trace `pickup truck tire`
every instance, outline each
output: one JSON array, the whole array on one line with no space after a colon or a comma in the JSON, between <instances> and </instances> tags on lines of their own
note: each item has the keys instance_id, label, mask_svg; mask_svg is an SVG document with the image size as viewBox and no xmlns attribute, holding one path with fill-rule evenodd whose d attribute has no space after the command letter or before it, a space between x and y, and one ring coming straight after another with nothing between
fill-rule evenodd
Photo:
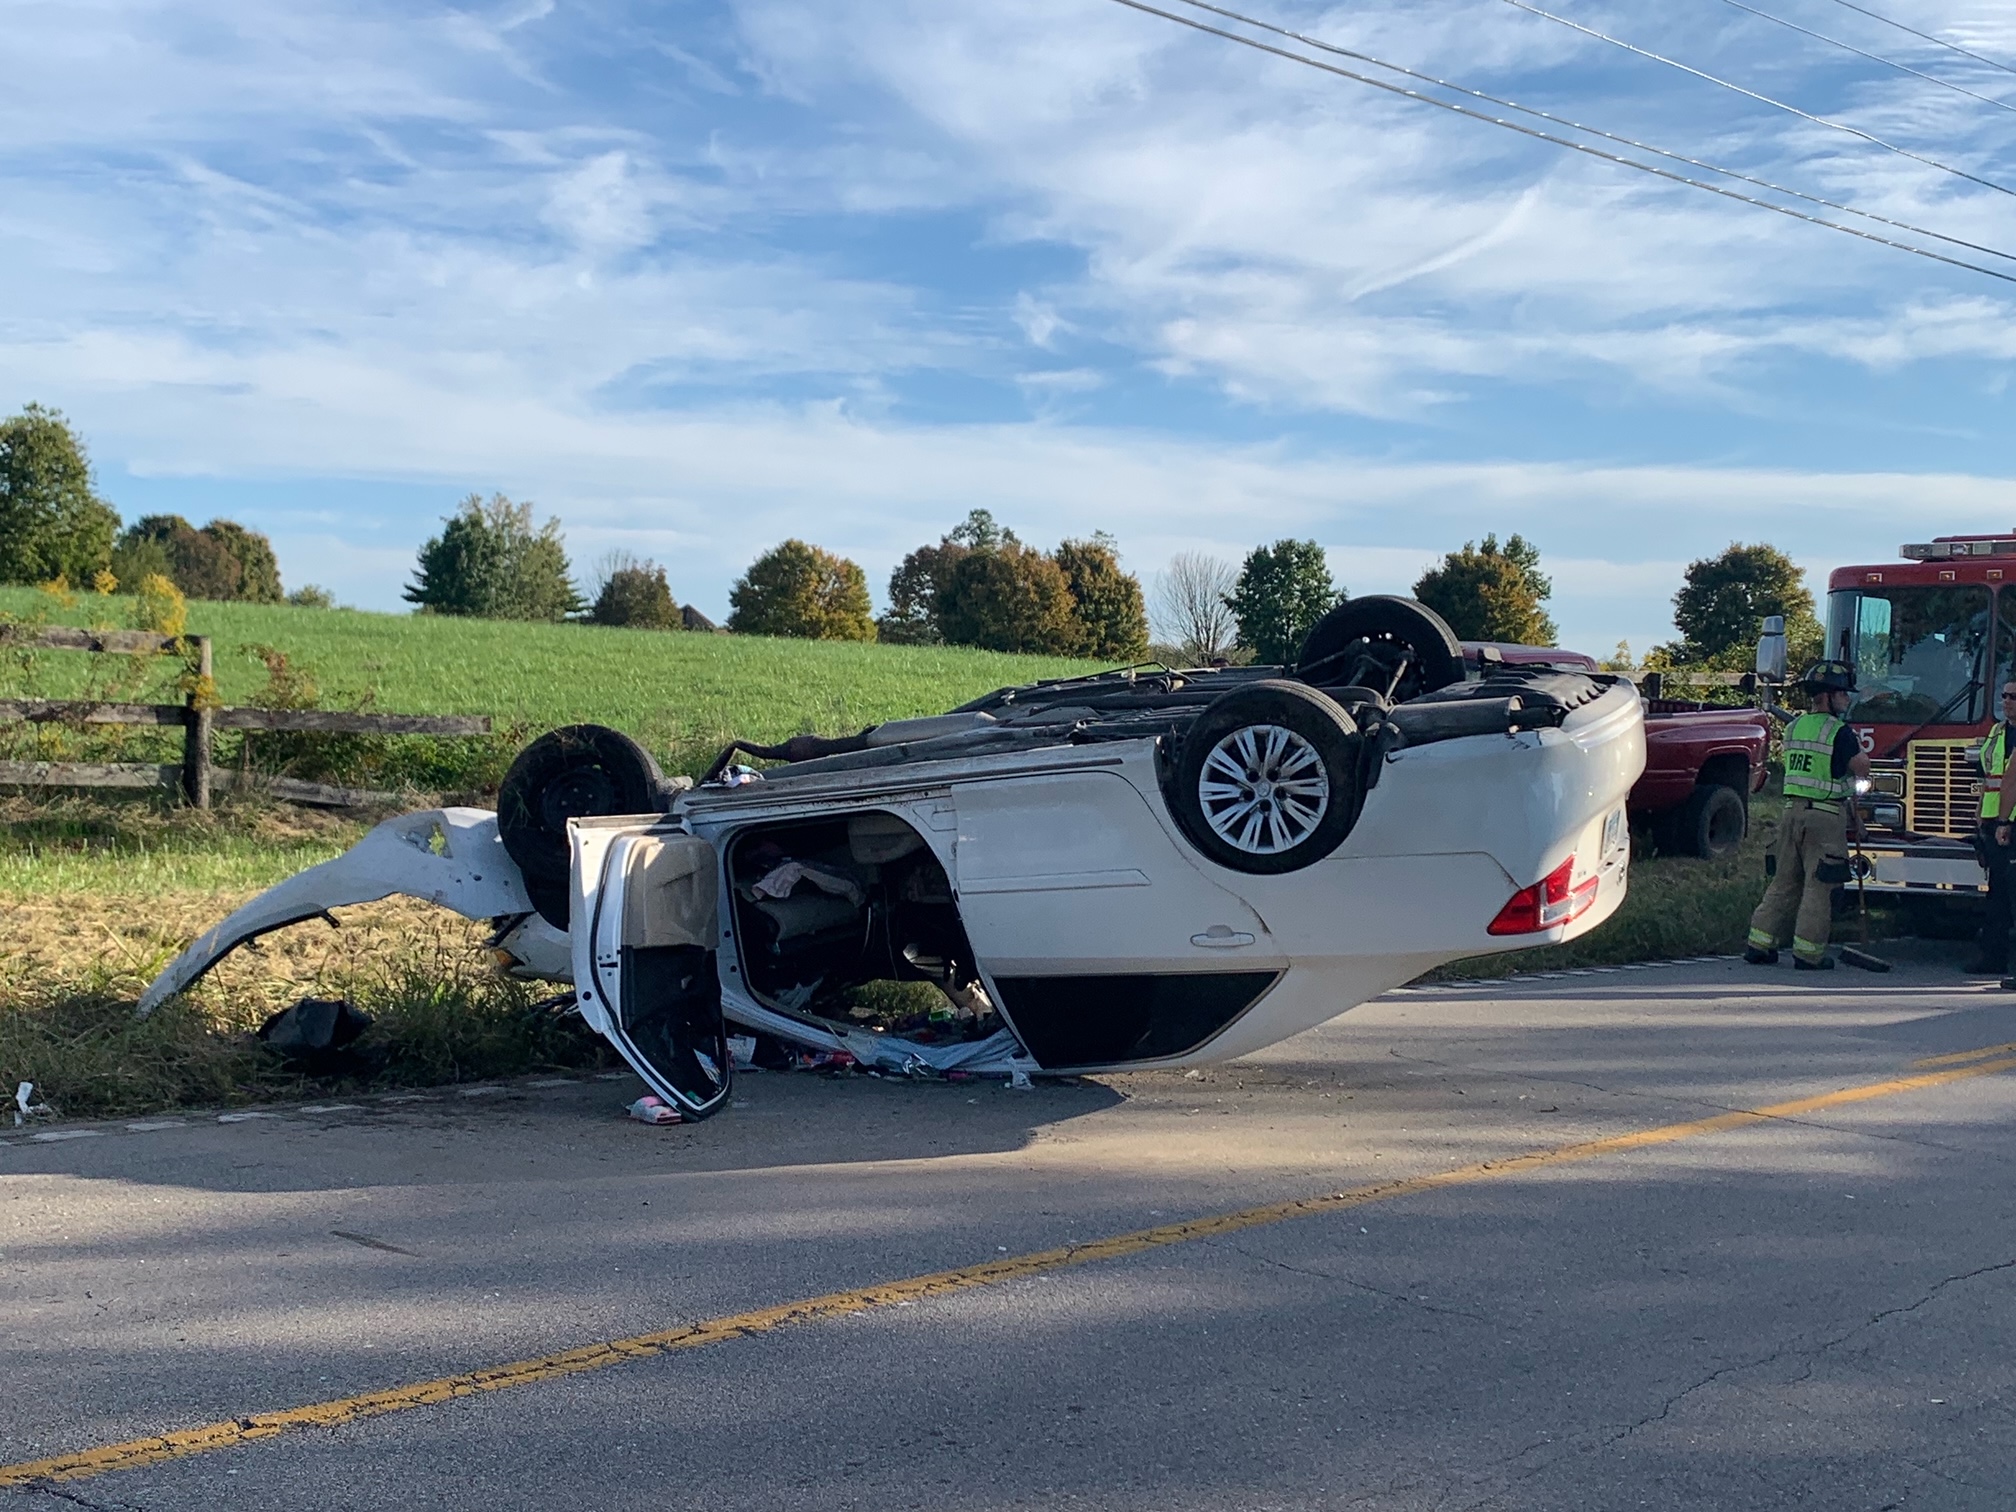
<instances>
[{"instance_id":1,"label":"pickup truck tire","mask_svg":"<svg viewBox=\"0 0 2016 1512\"><path fill-rule=\"evenodd\" d=\"M498 802L499 836L506 851L519 868L529 896L539 914L557 929L568 929L570 857L566 828L568 818L663 813L668 786L653 756L630 737L607 727L584 724L554 730L530 743L515 758L500 787Z\"/></svg>"},{"instance_id":2,"label":"pickup truck tire","mask_svg":"<svg viewBox=\"0 0 2016 1512\"><path fill-rule=\"evenodd\" d=\"M1270 679L1228 692L1207 705L1183 737L1182 748L1164 783L1165 799L1183 832L1205 857L1229 869L1252 874L1277 874L1301 869L1332 853L1354 826L1364 799L1362 739L1351 716L1326 694L1300 683Z\"/></svg>"},{"instance_id":3,"label":"pickup truck tire","mask_svg":"<svg viewBox=\"0 0 2016 1512\"><path fill-rule=\"evenodd\" d=\"M1748 817L1746 798L1734 789L1718 783L1703 783L1676 809L1662 819L1658 837L1659 849L1664 853L1715 859L1734 854L1747 835Z\"/></svg>"},{"instance_id":4,"label":"pickup truck tire","mask_svg":"<svg viewBox=\"0 0 2016 1512\"><path fill-rule=\"evenodd\" d=\"M1463 680L1464 670L1463 648L1448 624L1429 607L1408 597L1375 595L1346 601L1325 615L1306 636L1291 673L1296 679L1325 690L1351 685L1366 688L1397 703Z\"/></svg>"}]
</instances>

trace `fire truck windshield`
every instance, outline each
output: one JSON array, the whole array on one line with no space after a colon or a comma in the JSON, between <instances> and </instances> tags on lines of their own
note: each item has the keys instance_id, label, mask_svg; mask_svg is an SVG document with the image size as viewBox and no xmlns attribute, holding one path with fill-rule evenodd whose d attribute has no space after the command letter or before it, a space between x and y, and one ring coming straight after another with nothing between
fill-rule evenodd
<instances>
[{"instance_id":1,"label":"fire truck windshield","mask_svg":"<svg viewBox=\"0 0 2016 1512\"><path fill-rule=\"evenodd\" d=\"M1974 724L1983 719L1998 681L1990 661L1991 617L1989 590L1979 586L1872 585L1829 594L1827 637L1828 654L1852 664L1857 672L1857 692L1847 717L1852 721L1891 724ZM2007 629L1994 659L2006 666L2011 654Z\"/></svg>"}]
</instances>

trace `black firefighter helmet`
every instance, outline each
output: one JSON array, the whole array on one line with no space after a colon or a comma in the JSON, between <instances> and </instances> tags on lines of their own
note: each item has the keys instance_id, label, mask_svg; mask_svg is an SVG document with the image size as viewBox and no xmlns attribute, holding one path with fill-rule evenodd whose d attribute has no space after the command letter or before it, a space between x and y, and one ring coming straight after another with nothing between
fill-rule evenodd
<instances>
[{"instance_id":1,"label":"black firefighter helmet","mask_svg":"<svg viewBox=\"0 0 2016 1512\"><path fill-rule=\"evenodd\" d=\"M1810 694L1835 691L1854 692L1856 685L1856 674L1853 666L1843 661L1823 660L1808 666L1801 679L1802 687Z\"/></svg>"}]
</instances>

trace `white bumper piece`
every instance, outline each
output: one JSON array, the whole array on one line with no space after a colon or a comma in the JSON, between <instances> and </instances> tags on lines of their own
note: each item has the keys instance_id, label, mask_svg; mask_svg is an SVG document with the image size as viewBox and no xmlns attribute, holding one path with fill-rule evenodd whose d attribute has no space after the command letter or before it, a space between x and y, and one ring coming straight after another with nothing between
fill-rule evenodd
<instances>
[{"instance_id":1,"label":"white bumper piece","mask_svg":"<svg viewBox=\"0 0 2016 1512\"><path fill-rule=\"evenodd\" d=\"M517 868L503 849L493 811L459 807L417 811L379 824L345 854L311 868L262 893L191 944L149 985L139 1002L138 1013L143 1018L171 996L186 989L238 945L275 930L326 914L331 908L376 901L398 893L442 906L475 920L530 913L532 909Z\"/></svg>"}]
</instances>

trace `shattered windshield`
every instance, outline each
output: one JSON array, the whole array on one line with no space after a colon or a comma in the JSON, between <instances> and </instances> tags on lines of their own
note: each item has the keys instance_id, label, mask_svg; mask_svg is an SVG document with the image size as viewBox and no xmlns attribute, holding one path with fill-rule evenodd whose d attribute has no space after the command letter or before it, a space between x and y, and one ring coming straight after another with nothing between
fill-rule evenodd
<instances>
[{"instance_id":1,"label":"shattered windshield","mask_svg":"<svg viewBox=\"0 0 2016 1512\"><path fill-rule=\"evenodd\" d=\"M1987 665L1990 634L1990 595L1984 586L1871 586L1829 594L1827 654L1852 664L1858 677L1855 698L1847 717L1852 721L1892 723L1973 723L1983 718L1994 669Z\"/></svg>"}]
</instances>

